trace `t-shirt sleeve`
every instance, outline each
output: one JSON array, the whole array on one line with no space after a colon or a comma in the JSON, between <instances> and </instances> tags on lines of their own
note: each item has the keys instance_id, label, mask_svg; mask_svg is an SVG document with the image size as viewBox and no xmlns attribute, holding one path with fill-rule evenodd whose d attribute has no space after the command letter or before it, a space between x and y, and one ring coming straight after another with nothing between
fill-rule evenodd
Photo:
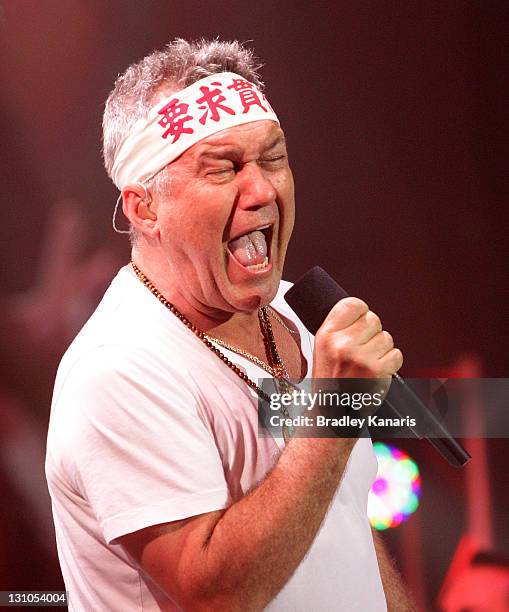
<instances>
[{"instance_id":1,"label":"t-shirt sleeve","mask_svg":"<svg viewBox=\"0 0 509 612\"><path fill-rule=\"evenodd\" d=\"M196 400L183 367L160 369L155 362L147 362L142 355L131 353L128 357L117 347L102 347L80 358L71 369L62 385L59 396L61 435L70 478L96 515L106 541L111 544L118 537L152 525L178 520L227 507L230 501L222 463L212 435L199 416Z\"/></svg>"}]
</instances>

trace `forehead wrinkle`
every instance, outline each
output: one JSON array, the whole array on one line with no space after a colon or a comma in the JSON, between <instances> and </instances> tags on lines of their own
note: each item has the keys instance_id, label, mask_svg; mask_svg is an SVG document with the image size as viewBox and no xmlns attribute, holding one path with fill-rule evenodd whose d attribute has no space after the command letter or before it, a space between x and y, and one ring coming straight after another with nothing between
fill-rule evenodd
<instances>
[{"instance_id":1,"label":"forehead wrinkle","mask_svg":"<svg viewBox=\"0 0 509 612\"><path fill-rule=\"evenodd\" d=\"M220 132L217 136L215 134L211 135L204 140L198 142L194 145L186 152L184 152L181 158L187 159L192 165L196 171L204 165L207 159L225 159L230 158L237 162L241 162L247 148L246 145L238 145L234 142L226 143L222 142L224 138L225 134ZM286 138L281 128L277 125L277 133L266 145L262 143L259 148L260 154L266 153L281 144L286 147ZM272 133L267 134L265 138L266 143L273 134L273 130Z\"/></svg>"},{"instance_id":2,"label":"forehead wrinkle","mask_svg":"<svg viewBox=\"0 0 509 612\"><path fill-rule=\"evenodd\" d=\"M242 145L238 145L235 141L238 137L242 140L246 139L246 134L242 132L232 134L232 130L235 130L239 127L245 127L241 125L226 129L214 134L209 135L206 139L195 144L207 149L210 148L217 148L217 149L230 147L234 149L236 148L240 150L245 147ZM281 142L285 143L285 137L281 127L273 123L271 127L267 132L264 138L265 143L271 139L269 144L264 148L271 148ZM233 139L229 142L224 142L225 139L228 140ZM251 142L251 140L248 136L248 141ZM250 125L249 123L243 125Z\"/></svg>"},{"instance_id":3,"label":"forehead wrinkle","mask_svg":"<svg viewBox=\"0 0 509 612\"><path fill-rule=\"evenodd\" d=\"M209 142L211 143L203 143L201 150L197 152L197 159L199 162L205 158L221 159L231 157L240 160L245 152L245 147L239 146L232 144L224 144ZM284 135L280 133L275 139L265 146L261 145L260 149L262 153L270 150L281 144L286 147L286 140Z\"/></svg>"}]
</instances>

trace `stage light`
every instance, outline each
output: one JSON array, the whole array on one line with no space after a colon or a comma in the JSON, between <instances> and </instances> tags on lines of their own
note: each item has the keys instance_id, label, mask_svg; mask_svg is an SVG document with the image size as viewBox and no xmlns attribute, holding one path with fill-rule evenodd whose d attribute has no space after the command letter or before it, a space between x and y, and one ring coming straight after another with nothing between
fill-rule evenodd
<instances>
[{"instance_id":1,"label":"stage light","mask_svg":"<svg viewBox=\"0 0 509 612\"><path fill-rule=\"evenodd\" d=\"M377 442L373 445L378 462L378 470L376 479L371 488L368 498L368 516L371 524L375 529L380 530L395 527L408 518L418 508L421 489L421 480L417 464L404 452L394 446Z\"/></svg>"}]
</instances>

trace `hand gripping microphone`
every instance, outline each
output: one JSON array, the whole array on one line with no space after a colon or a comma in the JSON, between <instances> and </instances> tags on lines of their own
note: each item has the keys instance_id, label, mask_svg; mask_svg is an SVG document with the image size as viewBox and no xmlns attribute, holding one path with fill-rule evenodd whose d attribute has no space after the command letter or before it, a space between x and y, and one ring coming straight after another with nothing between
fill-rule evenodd
<instances>
[{"instance_id":1,"label":"hand gripping microphone","mask_svg":"<svg viewBox=\"0 0 509 612\"><path fill-rule=\"evenodd\" d=\"M467 463L471 457L463 447L455 440L444 426L398 374L394 374L391 386L391 392L396 387L389 397L394 399L386 398L385 402L399 417L403 414L411 414L415 416L419 428L409 427L413 434L419 439L426 438L453 467L460 467ZM285 295L285 299L310 332L315 335L330 311L337 302L349 295L321 268L316 266L301 277Z\"/></svg>"}]
</instances>

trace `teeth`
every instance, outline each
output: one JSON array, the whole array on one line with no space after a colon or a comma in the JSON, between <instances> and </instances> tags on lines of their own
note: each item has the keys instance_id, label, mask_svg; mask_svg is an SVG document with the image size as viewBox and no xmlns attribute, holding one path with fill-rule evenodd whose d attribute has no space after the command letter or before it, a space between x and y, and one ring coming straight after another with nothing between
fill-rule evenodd
<instances>
[{"instance_id":1,"label":"teeth","mask_svg":"<svg viewBox=\"0 0 509 612\"><path fill-rule=\"evenodd\" d=\"M269 261L267 256L266 256L263 262L259 264L252 265L246 266L248 268L252 270L257 270L265 268L268 264Z\"/></svg>"}]
</instances>

